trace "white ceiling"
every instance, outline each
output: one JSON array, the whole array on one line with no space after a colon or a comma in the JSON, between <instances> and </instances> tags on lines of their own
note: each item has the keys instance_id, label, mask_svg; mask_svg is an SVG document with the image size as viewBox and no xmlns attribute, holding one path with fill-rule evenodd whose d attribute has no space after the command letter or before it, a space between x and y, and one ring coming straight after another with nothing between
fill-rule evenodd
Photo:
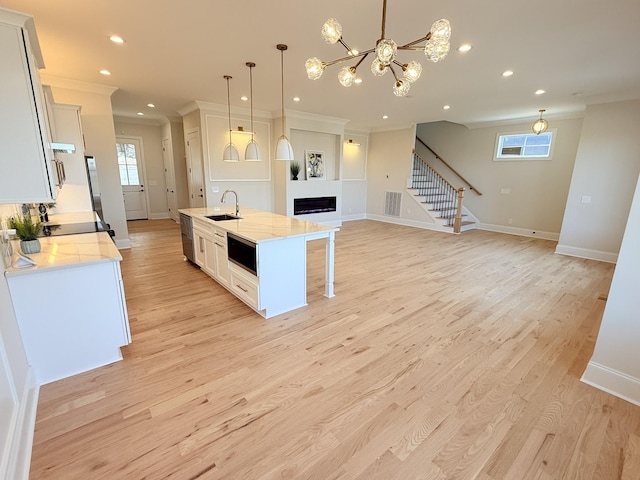
<instances>
[{"instance_id":1,"label":"white ceiling","mask_svg":"<svg viewBox=\"0 0 640 480\"><path fill-rule=\"evenodd\" d=\"M231 75L231 104L235 107L249 107L239 97L249 93L249 70L244 63L254 61L254 109L276 113L280 111L280 54L275 45L281 42L290 45L285 55L285 107L289 109L349 119L348 129L388 129L423 122L447 120L468 125L519 118L535 118L540 108L546 108L549 116L583 111L586 104L640 98L640 2L636 0L450 0L446 1L388 0L386 36L403 45L426 34L434 20L448 18L452 26L452 51L442 63L429 63L421 52L399 52L399 61L419 60L424 72L405 99L393 96L391 76L376 78L369 71L370 57L357 69L364 82L346 89L337 83L338 66L328 67L321 80L307 80L303 62L312 55L328 61L345 55L340 45L326 45L320 36L320 27L327 18L335 17L342 23L344 40L354 49L371 49L380 35L382 0L343 1L263 0L228 1L212 0L0 0L1 6L34 15L48 75L118 87L112 98L114 114L130 117L143 110L146 118L175 115L194 99L226 105L225 73ZM454 50L466 41L475 47L465 55ZM107 40L114 33L126 39L121 47ZM508 79L500 74L508 68L516 73ZM98 74L100 68L112 71L110 78ZM545 89L547 94L535 96L536 89ZM155 111L145 106L149 101L156 105ZM299 103L292 102L292 96L302 97ZM442 110L444 104L452 105L449 111Z\"/></svg>"}]
</instances>

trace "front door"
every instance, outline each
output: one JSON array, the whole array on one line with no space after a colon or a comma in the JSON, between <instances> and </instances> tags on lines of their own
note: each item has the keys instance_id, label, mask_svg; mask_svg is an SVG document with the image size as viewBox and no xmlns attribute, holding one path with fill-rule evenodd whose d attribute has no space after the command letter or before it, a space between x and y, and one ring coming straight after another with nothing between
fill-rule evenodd
<instances>
[{"instance_id":1,"label":"front door","mask_svg":"<svg viewBox=\"0 0 640 480\"><path fill-rule=\"evenodd\" d=\"M144 183L142 150L141 145L141 139L134 137L116 137L117 155L124 201L126 218L127 220L148 219L147 202L147 197L145 192Z\"/></svg>"}]
</instances>

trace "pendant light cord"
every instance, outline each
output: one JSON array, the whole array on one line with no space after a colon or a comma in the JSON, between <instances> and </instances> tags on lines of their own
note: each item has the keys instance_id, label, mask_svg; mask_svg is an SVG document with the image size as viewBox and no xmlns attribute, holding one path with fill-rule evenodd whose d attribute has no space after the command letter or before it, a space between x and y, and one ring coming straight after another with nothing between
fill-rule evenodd
<instances>
[{"instance_id":1,"label":"pendant light cord","mask_svg":"<svg viewBox=\"0 0 640 480\"><path fill-rule=\"evenodd\" d=\"M284 48L283 48L279 51L281 51L281 95L282 125L282 135L286 137L285 130L285 126L284 103L284 75L283 60L283 56Z\"/></svg>"},{"instance_id":2,"label":"pendant light cord","mask_svg":"<svg viewBox=\"0 0 640 480\"><path fill-rule=\"evenodd\" d=\"M230 105L230 91L229 80L233 77L227 76L225 76L225 77L227 81L227 89L228 109L228 116L229 136L229 143L231 146L232 142L232 138L231 133L232 131L231 126Z\"/></svg>"},{"instance_id":3,"label":"pendant light cord","mask_svg":"<svg viewBox=\"0 0 640 480\"><path fill-rule=\"evenodd\" d=\"M251 122L250 128L252 133L251 134L251 140L253 143L254 139L254 135L253 118L253 99L252 78L252 72L253 66L249 65L250 71L250 124Z\"/></svg>"}]
</instances>

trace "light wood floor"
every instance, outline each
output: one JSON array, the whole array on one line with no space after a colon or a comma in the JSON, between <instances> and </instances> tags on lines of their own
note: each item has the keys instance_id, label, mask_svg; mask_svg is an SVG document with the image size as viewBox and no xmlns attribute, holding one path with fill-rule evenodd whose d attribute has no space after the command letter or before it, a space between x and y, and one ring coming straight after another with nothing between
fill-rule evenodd
<instances>
[{"instance_id":1,"label":"light wood floor","mask_svg":"<svg viewBox=\"0 0 640 480\"><path fill-rule=\"evenodd\" d=\"M336 237L336 298L324 298L324 242L309 244L308 307L265 321L203 273L182 260L179 226L167 220L129 223L133 249L123 252L122 264L133 342L124 350L124 361L42 387L39 403L32 462L31 479L83 480L104 479L315 479L319 480L424 479L640 479L640 408L578 381L592 352L612 275L613 265L554 255L555 242L476 231L456 236L370 221L347 222Z\"/></svg>"}]
</instances>

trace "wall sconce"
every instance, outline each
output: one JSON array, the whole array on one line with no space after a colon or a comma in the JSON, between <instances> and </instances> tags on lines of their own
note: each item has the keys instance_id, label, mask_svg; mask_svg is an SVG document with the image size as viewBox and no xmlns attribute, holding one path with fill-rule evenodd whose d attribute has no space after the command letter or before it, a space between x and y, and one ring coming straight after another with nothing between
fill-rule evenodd
<instances>
[{"instance_id":1,"label":"wall sconce","mask_svg":"<svg viewBox=\"0 0 640 480\"><path fill-rule=\"evenodd\" d=\"M355 141L352 139L348 139L348 141L344 143L346 143L346 145L353 146L360 146L361 144L359 142Z\"/></svg>"}]
</instances>

